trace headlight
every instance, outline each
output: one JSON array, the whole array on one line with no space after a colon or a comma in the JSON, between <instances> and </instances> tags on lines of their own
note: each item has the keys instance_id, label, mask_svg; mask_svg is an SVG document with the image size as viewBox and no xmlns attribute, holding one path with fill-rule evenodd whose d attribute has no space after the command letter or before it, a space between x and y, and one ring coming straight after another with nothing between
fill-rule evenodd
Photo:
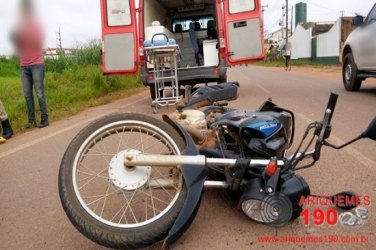
<instances>
[{"instance_id":1,"label":"headlight","mask_svg":"<svg viewBox=\"0 0 376 250\"><path fill-rule=\"evenodd\" d=\"M293 206L291 200L287 196L282 193L274 193L267 195L264 189L263 180L259 178L255 178L250 180L247 188L242 195L240 199L241 208L244 214L251 219L257 222L267 224L271 226L278 227L284 226L286 224L291 220L293 212Z\"/></svg>"},{"instance_id":2,"label":"headlight","mask_svg":"<svg viewBox=\"0 0 376 250\"><path fill-rule=\"evenodd\" d=\"M246 215L251 219L256 221L260 223L264 223L261 213L262 201L258 200L246 200L241 203L241 207L244 214Z\"/></svg>"}]
</instances>

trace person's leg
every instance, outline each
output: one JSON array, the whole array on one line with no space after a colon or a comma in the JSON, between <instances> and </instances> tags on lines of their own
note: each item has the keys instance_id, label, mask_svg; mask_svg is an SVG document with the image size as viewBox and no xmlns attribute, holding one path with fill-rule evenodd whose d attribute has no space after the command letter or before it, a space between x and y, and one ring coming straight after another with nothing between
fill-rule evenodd
<instances>
[{"instance_id":1,"label":"person's leg","mask_svg":"<svg viewBox=\"0 0 376 250\"><path fill-rule=\"evenodd\" d=\"M287 62L288 58L287 56L284 56L285 62L285 68L287 68L288 64L288 60Z\"/></svg>"},{"instance_id":2,"label":"person's leg","mask_svg":"<svg viewBox=\"0 0 376 250\"><path fill-rule=\"evenodd\" d=\"M32 73L30 67L21 67L21 78L23 90L24 97L26 102L28 113L28 120L29 124L26 124L25 127L28 128L32 126L35 122L35 110L34 105L33 88Z\"/></svg>"},{"instance_id":3,"label":"person's leg","mask_svg":"<svg viewBox=\"0 0 376 250\"><path fill-rule=\"evenodd\" d=\"M10 139L13 135L13 130L9 121L9 119L5 119L7 120L1 121L1 124L3 129L2 134L1 136L6 139Z\"/></svg>"},{"instance_id":4,"label":"person's leg","mask_svg":"<svg viewBox=\"0 0 376 250\"><path fill-rule=\"evenodd\" d=\"M0 99L0 119L2 128L2 132L0 135L2 137L5 139L10 139L13 135L13 130L9 121L7 114L3 105Z\"/></svg>"},{"instance_id":5,"label":"person's leg","mask_svg":"<svg viewBox=\"0 0 376 250\"><path fill-rule=\"evenodd\" d=\"M47 105L44 88L44 79L45 73L44 64L40 64L42 65L38 65L32 66L32 76L35 90L38 100L40 108L41 116L41 123L38 127L44 127L49 125L48 122L48 116Z\"/></svg>"},{"instance_id":6,"label":"person's leg","mask_svg":"<svg viewBox=\"0 0 376 250\"><path fill-rule=\"evenodd\" d=\"M8 119L8 117L4 107L0 99L0 121L4 121Z\"/></svg>"}]
</instances>

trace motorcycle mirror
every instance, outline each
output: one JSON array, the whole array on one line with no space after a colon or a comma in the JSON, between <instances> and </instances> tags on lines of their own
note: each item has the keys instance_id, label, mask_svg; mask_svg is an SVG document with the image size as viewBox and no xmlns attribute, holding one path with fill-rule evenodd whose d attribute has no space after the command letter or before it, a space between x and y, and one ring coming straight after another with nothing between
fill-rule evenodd
<instances>
[{"instance_id":1,"label":"motorcycle mirror","mask_svg":"<svg viewBox=\"0 0 376 250\"><path fill-rule=\"evenodd\" d=\"M350 191L345 191L338 193L335 195L330 197L331 201L336 205L336 207L346 210L349 210L355 208L359 203L358 197L354 192Z\"/></svg>"},{"instance_id":2,"label":"motorcycle mirror","mask_svg":"<svg viewBox=\"0 0 376 250\"><path fill-rule=\"evenodd\" d=\"M376 141L376 116L371 122L368 127L367 130L362 133L362 137L364 138L368 138Z\"/></svg>"},{"instance_id":3,"label":"motorcycle mirror","mask_svg":"<svg viewBox=\"0 0 376 250\"><path fill-rule=\"evenodd\" d=\"M359 27L359 26L363 25L364 21L364 17L359 15L356 15L354 18L353 16L352 23L355 27Z\"/></svg>"}]
</instances>

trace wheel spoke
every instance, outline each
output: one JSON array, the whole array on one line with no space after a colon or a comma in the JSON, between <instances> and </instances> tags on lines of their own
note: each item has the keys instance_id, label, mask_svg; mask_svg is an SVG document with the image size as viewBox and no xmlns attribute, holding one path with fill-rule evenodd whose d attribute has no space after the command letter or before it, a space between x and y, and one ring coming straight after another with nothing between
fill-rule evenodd
<instances>
[{"instance_id":1,"label":"wheel spoke","mask_svg":"<svg viewBox=\"0 0 376 250\"><path fill-rule=\"evenodd\" d=\"M135 195L137 190L135 190L132 195L132 196L128 202L128 200L124 194L123 195L127 203L127 207L125 208L121 217L118 223L120 224L122 217L124 217L128 209L129 208L132 215L136 223L138 223L138 222L135 216L131 207L131 203Z\"/></svg>"},{"instance_id":2,"label":"wheel spoke","mask_svg":"<svg viewBox=\"0 0 376 250\"><path fill-rule=\"evenodd\" d=\"M110 193L105 194L107 195L103 195L97 196L101 198L99 198L89 203L86 204L89 206L106 198L112 195L117 193L118 191L116 190L112 192ZM95 198L95 196L92 197Z\"/></svg>"},{"instance_id":3,"label":"wheel spoke","mask_svg":"<svg viewBox=\"0 0 376 250\"><path fill-rule=\"evenodd\" d=\"M135 167L135 170L129 170L123 165L122 157L130 152L149 154L170 155L175 155L180 153L174 141L165 134L158 132L159 127L150 127L144 123L133 122L128 125L126 121L115 125L108 125L106 129L94 133L95 137L89 141L81 153L77 155L76 176L76 188L81 198L85 209L89 210L101 222L125 227L145 223L167 213L181 192L183 179L180 170L176 167L171 169L152 166Z\"/></svg>"},{"instance_id":4,"label":"wheel spoke","mask_svg":"<svg viewBox=\"0 0 376 250\"><path fill-rule=\"evenodd\" d=\"M107 199L109 192L110 187L110 183L109 181L107 186L106 193L106 194L104 198L102 207L100 215L102 218L103 214L105 207Z\"/></svg>"},{"instance_id":5,"label":"wheel spoke","mask_svg":"<svg viewBox=\"0 0 376 250\"><path fill-rule=\"evenodd\" d=\"M88 176L88 177L80 179L81 181L85 180L91 176L105 179L108 179L108 176L102 176L99 174L92 174L87 172L81 171L83 170L78 170L78 173L81 173Z\"/></svg>"},{"instance_id":6,"label":"wheel spoke","mask_svg":"<svg viewBox=\"0 0 376 250\"><path fill-rule=\"evenodd\" d=\"M123 126L121 135L120 136L117 129L116 132L119 137L120 137L119 142L117 149L117 152L120 152L120 148L122 144L124 134L125 126Z\"/></svg>"},{"instance_id":7,"label":"wheel spoke","mask_svg":"<svg viewBox=\"0 0 376 250\"><path fill-rule=\"evenodd\" d=\"M91 183L93 180L97 178L108 179L108 177L102 176L100 175L107 170L107 167L100 172L96 174L91 169L87 167L83 164L81 162L81 167L82 165L85 169L89 170L89 171L94 173L91 178L89 177L82 179L79 180L82 181L88 179L89 179L88 181L83 184L83 185L79 187L80 190L84 187ZM81 170L78 170L78 174L80 171Z\"/></svg>"},{"instance_id":8,"label":"wheel spoke","mask_svg":"<svg viewBox=\"0 0 376 250\"><path fill-rule=\"evenodd\" d=\"M141 152L145 152L144 147L144 145L142 133L141 129L139 128L140 141L141 147Z\"/></svg>"},{"instance_id":9,"label":"wheel spoke","mask_svg":"<svg viewBox=\"0 0 376 250\"><path fill-rule=\"evenodd\" d=\"M153 199L157 201L166 205L169 205L169 203L158 198L154 196L152 196L149 194L141 190L138 190L139 192L149 197L153 197Z\"/></svg>"},{"instance_id":10,"label":"wheel spoke","mask_svg":"<svg viewBox=\"0 0 376 250\"><path fill-rule=\"evenodd\" d=\"M162 186L164 185L161 185L158 181L158 179L153 180L156 181L165 192L172 198L174 197ZM155 169L155 171L156 171L161 175L158 169Z\"/></svg>"},{"instance_id":11,"label":"wheel spoke","mask_svg":"<svg viewBox=\"0 0 376 250\"><path fill-rule=\"evenodd\" d=\"M149 187L150 196L153 210L154 217L155 215L156 217L155 208L153 197L152 192L150 185L148 185Z\"/></svg>"}]
</instances>

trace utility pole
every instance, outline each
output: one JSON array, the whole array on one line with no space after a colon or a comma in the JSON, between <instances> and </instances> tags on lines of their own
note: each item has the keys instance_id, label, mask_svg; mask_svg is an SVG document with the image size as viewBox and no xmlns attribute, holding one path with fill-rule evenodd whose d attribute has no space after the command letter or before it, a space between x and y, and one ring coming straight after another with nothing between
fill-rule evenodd
<instances>
[{"instance_id":1,"label":"utility pole","mask_svg":"<svg viewBox=\"0 0 376 250\"><path fill-rule=\"evenodd\" d=\"M288 27L289 13L288 0L286 0L286 9L285 7L286 13L286 41L285 46L287 45L288 41L288 35L289 37L288 32L289 28Z\"/></svg>"},{"instance_id":2,"label":"utility pole","mask_svg":"<svg viewBox=\"0 0 376 250\"><path fill-rule=\"evenodd\" d=\"M294 31L293 30L293 24L294 10L294 6L292 6L291 15L291 21L290 25L291 29L290 27L290 32Z\"/></svg>"},{"instance_id":3,"label":"utility pole","mask_svg":"<svg viewBox=\"0 0 376 250\"><path fill-rule=\"evenodd\" d=\"M263 5L261 6L262 8L262 26L264 33L264 39L265 37L266 32L265 29L264 12L266 7L267 9L268 5Z\"/></svg>"},{"instance_id":4,"label":"utility pole","mask_svg":"<svg viewBox=\"0 0 376 250\"><path fill-rule=\"evenodd\" d=\"M59 25L59 30L60 31L56 32L58 36L56 39L58 43L57 46L59 49L62 49L62 45L61 34L61 30Z\"/></svg>"},{"instance_id":5,"label":"utility pole","mask_svg":"<svg viewBox=\"0 0 376 250\"><path fill-rule=\"evenodd\" d=\"M262 13L263 25L264 23L264 12L266 7L267 9L268 5L263 5L261 6L262 8Z\"/></svg>"}]
</instances>

